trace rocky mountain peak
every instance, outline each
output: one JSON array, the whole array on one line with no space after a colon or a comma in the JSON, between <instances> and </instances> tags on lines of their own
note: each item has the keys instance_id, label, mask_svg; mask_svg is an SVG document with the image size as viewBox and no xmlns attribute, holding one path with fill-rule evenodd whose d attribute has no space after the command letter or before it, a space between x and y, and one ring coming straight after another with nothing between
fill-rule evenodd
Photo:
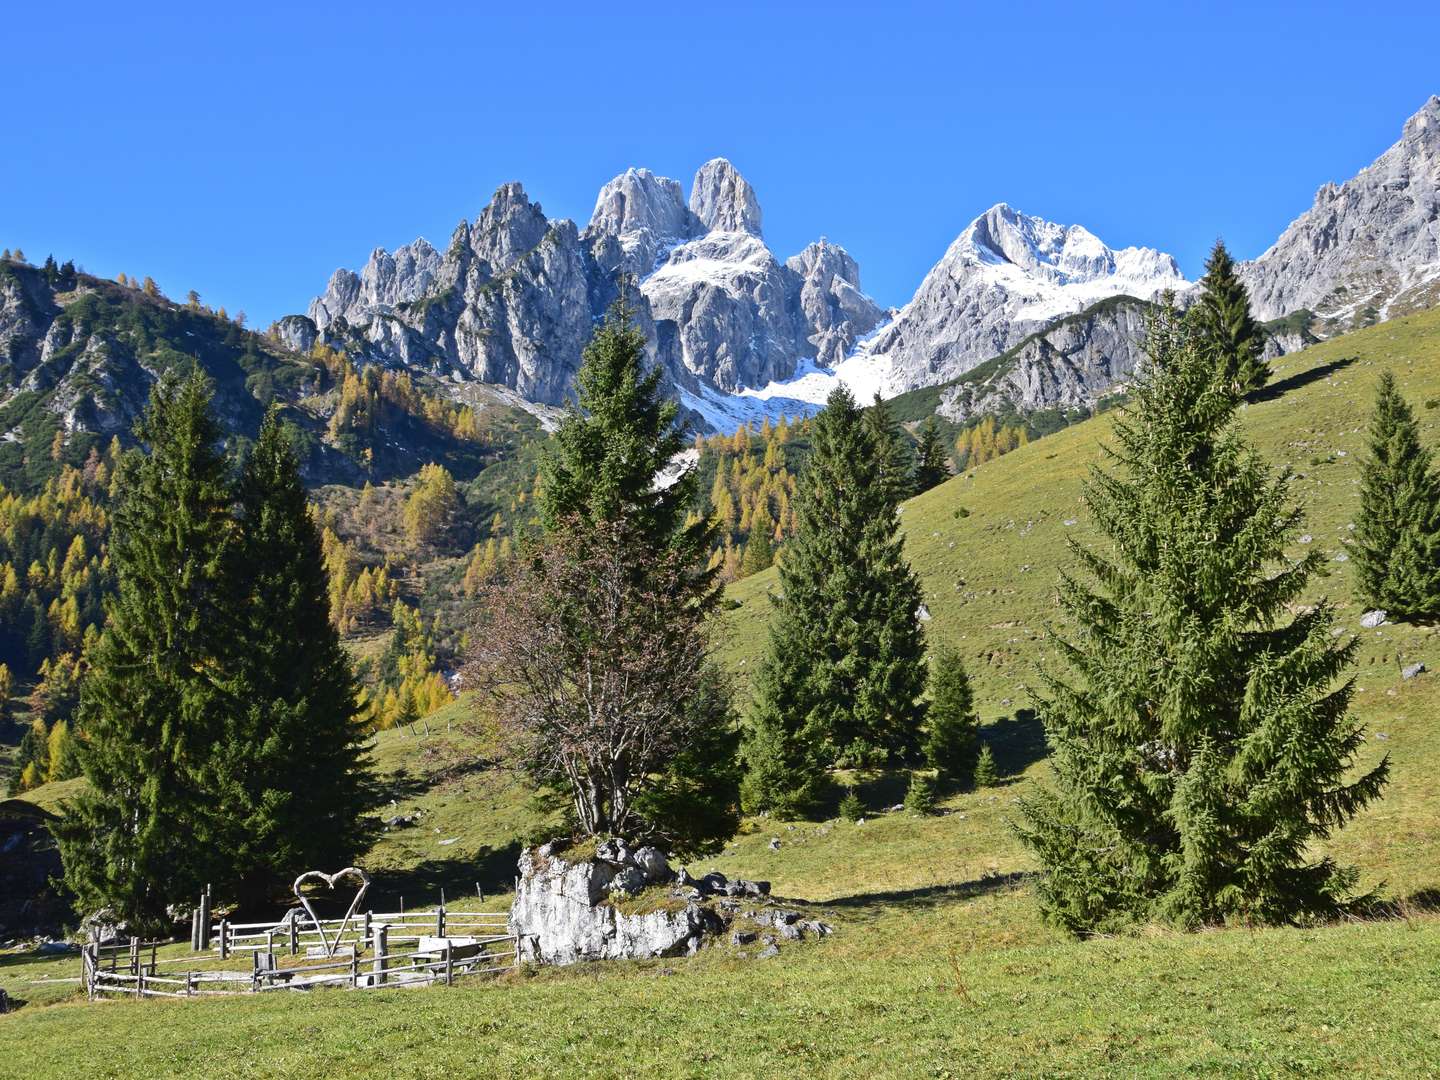
<instances>
[{"instance_id":1,"label":"rocky mountain peak","mask_svg":"<svg viewBox=\"0 0 1440 1080\"><path fill-rule=\"evenodd\" d=\"M1406 141L1428 141L1432 143L1440 142L1440 95L1432 95L1428 100L1404 125L1402 139Z\"/></svg>"},{"instance_id":2,"label":"rocky mountain peak","mask_svg":"<svg viewBox=\"0 0 1440 1080\"><path fill-rule=\"evenodd\" d=\"M837 278L858 289L860 284L858 264L843 247L830 243L827 238L822 237L817 241L813 242L797 254L786 260L786 265L804 278L810 280L823 279L827 287L832 279Z\"/></svg>"},{"instance_id":3,"label":"rocky mountain peak","mask_svg":"<svg viewBox=\"0 0 1440 1080\"><path fill-rule=\"evenodd\" d=\"M704 234L705 228L687 206L681 186L675 179L657 176L649 170L632 168L608 182L600 191L585 236L592 239L611 235L619 240L626 270L637 277L643 277L655 269L658 259L677 243Z\"/></svg>"},{"instance_id":4,"label":"rocky mountain peak","mask_svg":"<svg viewBox=\"0 0 1440 1080\"><path fill-rule=\"evenodd\" d=\"M1343 184L1327 183L1320 188L1311 207L1290 225L1271 248L1254 261L1241 266L1256 317L1266 321L1306 308L1319 317L1319 333L1337 332L1434 304L1440 297L1440 97L1432 96L1404 125L1400 139L1368 167Z\"/></svg>"},{"instance_id":5,"label":"rocky mountain peak","mask_svg":"<svg viewBox=\"0 0 1440 1080\"><path fill-rule=\"evenodd\" d=\"M519 182L508 182L500 187L475 222L470 235L471 248L497 272L505 271L537 246L544 237L549 225L540 205L531 201Z\"/></svg>"},{"instance_id":6,"label":"rocky mountain peak","mask_svg":"<svg viewBox=\"0 0 1440 1080\"><path fill-rule=\"evenodd\" d=\"M696 172L688 206L708 231L744 232L761 236L761 210L753 188L727 159L717 157L707 162Z\"/></svg>"}]
</instances>

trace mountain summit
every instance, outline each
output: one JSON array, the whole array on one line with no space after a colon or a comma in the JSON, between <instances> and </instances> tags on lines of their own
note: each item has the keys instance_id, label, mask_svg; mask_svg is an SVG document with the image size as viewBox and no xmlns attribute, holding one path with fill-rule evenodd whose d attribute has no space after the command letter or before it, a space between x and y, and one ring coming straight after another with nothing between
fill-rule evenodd
<instances>
[{"instance_id":1,"label":"mountain summit","mask_svg":"<svg viewBox=\"0 0 1440 1080\"><path fill-rule=\"evenodd\" d=\"M1333 332L1431 306L1440 300L1440 96L1432 96L1404 125L1401 138L1376 161L1344 184L1327 183L1318 190L1312 207L1293 222L1267 252L1241 268L1257 319L1273 319L1307 308Z\"/></svg>"},{"instance_id":2,"label":"mountain summit","mask_svg":"<svg viewBox=\"0 0 1440 1080\"><path fill-rule=\"evenodd\" d=\"M951 380L1016 344L1048 323L1112 296L1125 295L1149 300L1165 289L1180 290L1187 284L1173 257L1143 246L1113 250L1082 226L1056 224L999 203L971 222L926 276L911 300L862 352L885 371L885 383L892 393Z\"/></svg>"}]
</instances>

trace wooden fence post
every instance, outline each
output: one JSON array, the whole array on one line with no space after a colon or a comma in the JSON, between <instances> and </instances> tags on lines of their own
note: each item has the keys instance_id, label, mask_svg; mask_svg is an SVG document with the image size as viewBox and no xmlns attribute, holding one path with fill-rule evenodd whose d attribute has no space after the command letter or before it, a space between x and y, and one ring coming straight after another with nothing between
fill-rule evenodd
<instances>
[{"instance_id":1,"label":"wooden fence post","mask_svg":"<svg viewBox=\"0 0 1440 1080\"><path fill-rule=\"evenodd\" d=\"M446 937L446 914L443 900L436 912L436 937Z\"/></svg>"},{"instance_id":2,"label":"wooden fence post","mask_svg":"<svg viewBox=\"0 0 1440 1080\"><path fill-rule=\"evenodd\" d=\"M385 973L388 963L388 925L381 923L377 929L374 948L375 952L373 967L375 975L372 981L372 985L383 985L387 982Z\"/></svg>"},{"instance_id":3,"label":"wooden fence post","mask_svg":"<svg viewBox=\"0 0 1440 1080\"><path fill-rule=\"evenodd\" d=\"M139 938L132 936L130 940L129 954L128 958L129 964L129 973L132 975L138 975L140 970L139 951Z\"/></svg>"},{"instance_id":4,"label":"wooden fence post","mask_svg":"<svg viewBox=\"0 0 1440 1080\"><path fill-rule=\"evenodd\" d=\"M350 967L351 975L351 985L353 989L358 987L359 961L359 946L358 942L352 942L352 951Z\"/></svg>"},{"instance_id":5,"label":"wooden fence post","mask_svg":"<svg viewBox=\"0 0 1440 1080\"><path fill-rule=\"evenodd\" d=\"M219 924L219 943L220 959L224 960L228 959L229 951L229 932L228 919L222 918Z\"/></svg>"},{"instance_id":6,"label":"wooden fence post","mask_svg":"<svg viewBox=\"0 0 1440 1080\"><path fill-rule=\"evenodd\" d=\"M292 956L296 955L298 951L298 916L290 918L289 929L289 949Z\"/></svg>"},{"instance_id":7,"label":"wooden fence post","mask_svg":"<svg viewBox=\"0 0 1440 1080\"><path fill-rule=\"evenodd\" d=\"M186 974L186 997L192 997L195 995L195 971L188 971Z\"/></svg>"},{"instance_id":8,"label":"wooden fence post","mask_svg":"<svg viewBox=\"0 0 1440 1080\"><path fill-rule=\"evenodd\" d=\"M372 910L367 910L364 915L364 934L363 938L366 948L371 947L373 943L372 934Z\"/></svg>"},{"instance_id":9,"label":"wooden fence post","mask_svg":"<svg viewBox=\"0 0 1440 1080\"><path fill-rule=\"evenodd\" d=\"M444 948L445 976L447 986L453 985L453 953L452 946L447 942Z\"/></svg>"},{"instance_id":10,"label":"wooden fence post","mask_svg":"<svg viewBox=\"0 0 1440 1080\"><path fill-rule=\"evenodd\" d=\"M199 921L199 945L200 951L208 951L211 934L210 927L210 885L207 884L200 898Z\"/></svg>"}]
</instances>

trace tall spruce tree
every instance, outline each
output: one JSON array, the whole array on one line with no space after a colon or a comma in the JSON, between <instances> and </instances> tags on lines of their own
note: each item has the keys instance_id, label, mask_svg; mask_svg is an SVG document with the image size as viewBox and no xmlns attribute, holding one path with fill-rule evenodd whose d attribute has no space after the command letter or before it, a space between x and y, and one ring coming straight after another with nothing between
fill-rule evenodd
<instances>
[{"instance_id":1,"label":"tall spruce tree","mask_svg":"<svg viewBox=\"0 0 1440 1080\"><path fill-rule=\"evenodd\" d=\"M304 869L344 867L360 849L365 835L364 813L374 802L357 714L358 684L330 616L328 586L319 533L310 513L296 455L277 408L271 407L241 471L237 488L238 536L230 548L229 570L237 623L231 665L235 681L235 706L216 740L206 773L207 787L225 811L224 826L232 892L242 905L268 901Z\"/></svg>"},{"instance_id":2,"label":"tall spruce tree","mask_svg":"<svg viewBox=\"0 0 1440 1080\"><path fill-rule=\"evenodd\" d=\"M915 453L915 466L913 478L913 490L918 493L926 491L948 479L950 475L948 456L935 415L925 418L918 432Z\"/></svg>"},{"instance_id":3,"label":"tall spruce tree","mask_svg":"<svg viewBox=\"0 0 1440 1080\"><path fill-rule=\"evenodd\" d=\"M689 469L677 483L658 489L653 480L687 445L684 428L677 423L678 405L660 394L661 369L644 370L645 336L633 323L631 310L622 298L612 308L586 348L576 379L577 407L563 419L541 466L540 521L547 532L573 527L577 521L586 524L626 522L656 543L690 545L697 551L708 551L713 529L706 521L684 528L685 515L695 497L695 472Z\"/></svg>"},{"instance_id":4,"label":"tall spruce tree","mask_svg":"<svg viewBox=\"0 0 1440 1080\"><path fill-rule=\"evenodd\" d=\"M1379 795L1388 775L1388 758L1347 782L1363 740L1363 730L1348 717L1354 644L1331 638L1333 608L1323 601L1290 615L1321 561L1315 552L1295 562L1285 554L1302 518L1290 498L1288 473L1274 474L1236 433L1233 392L1215 374L1210 350L1170 311L1153 323L1147 347L1152 363L1116 428L1115 472L1095 471L1084 495L1111 547L1108 553L1071 546L1089 581L1063 575L1060 592L1070 636L1051 636L1062 664L1046 668L1041 703L1058 784L1024 801L1021 837L1040 858L1039 894L1046 917L1077 933L1132 919L1159 918L1189 927L1237 917L1276 924L1327 915L1346 904L1357 874L1313 853L1313 846Z\"/></svg>"},{"instance_id":5,"label":"tall spruce tree","mask_svg":"<svg viewBox=\"0 0 1440 1080\"><path fill-rule=\"evenodd\" d=\"M1205 265L1207 271L1201 280L1202 291L1197 308L1197 317L1222 383L1239 399L1264 386L1269 376L1268 365L1263 358L1264 334L1251 315L1248 291L1237 275L1234 262L1222 241L1218 239Z\"/></svg>"},{"instance_id":6,"label":"tall spruce tree","mask_svg":"<svg viewBox=\"0 0 1440 1080\"><path fill-rule=\"evenodd\" d=\"M870 407L864 411L864 422L875 448L878 482L886 488L892 501L898 505L914 493L912 460L909 446L899 424L895 419L889 407L877 392Z\"/></svg>"},{"instance_id":7,"label":"tall spruce tree","mask_svg":"<svg viewBox=\"0 0 1440 1080\"><path fill-rule=\"evenodd\" d=\"M1382 372L1370 425L1370 453L1362 468L1360 513L1357 519L1355 563L1366 604L1405 616L1440 613L1440 481L1432 467L1432 453L1421 443L1418 425L1391 372Z\"/></svg>"},{"instance_id":8,"label":"tall spruce tree","mask_svg":"<svg viewBox=\"0 0 1440 1080\"><path fill-rule=\"evenodd\" d=\"M847 389L837 388L813 423L813 451L795 496L797 531L784 550L767 655L759 672L744 756L748 773L741 792L746 808L794 815L814 806L827 765L913 757L918 750L925 688L924 634L916 614L922 600L918 582L905 560L893 489L881 480L883 466L874 435Z\"/></svg>"},{"instance_id":9,"label":"tall spruce tree","mask_svg":"<svg viewBox=\"0 0 1440 1080\"><path fill-rule=\"evenodd\" d=\"M164 923L166 905L195 894L223 868L224 852L214 842L212 796L200 780L231 699L225 663L235 626L231 617L225 565L233 528L226 463L219 448L221 433L209 407L209 383L198 371L182 381L169 373L158 382L136 432L149 454L133 454L123 463L109 549L117 590L107 605L106 627L90 657L91 672L83 684L78 725L85 734L79 757L89 786L71 805L56 830L67 882L85 910L107 909L135 925L153 927Z\"/></svg>"}]
</instances>

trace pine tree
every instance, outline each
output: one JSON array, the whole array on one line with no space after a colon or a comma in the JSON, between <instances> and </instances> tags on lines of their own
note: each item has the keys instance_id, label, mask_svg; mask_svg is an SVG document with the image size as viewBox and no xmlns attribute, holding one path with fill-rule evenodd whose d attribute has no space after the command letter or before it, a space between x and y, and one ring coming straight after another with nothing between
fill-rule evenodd
<instances>
[{"instance_id":1,"label":"pine tree","mask_svg":"<svg viewBox=\"0 0 1440 1080\"><path fill-rule=\"evenodd\" d=\"M814 803L827 765L910 757L918 749L925 675L923 630L916 614L921 600L918 582L905 560L892 489L883 482L874 437L847 389L837 388L813 423L813 451L796 497L797 527L782 560L767 655L759 672L746 749L747 777L742 793L747 809L799 814Z\"/></svg>"},{"instance_id":2,"label":"pine tree","mask_svg":"<svg viewBox=\"0 0 1440 1080\"><path fill-rule=\"evenodd\" d=\"M929 675L930 700L924 748L927 761L947 779L960 780L973 770L978 719L974 713L972 688L959 653L948 644L940 643L931 652Z\"/></svg>"},{"instance_id":3,"label":"pine tree","mask_svg":"<svg viewBox=\"0 0 1440 1080\"><path fill-rule=\"evenodd\" d=\"M1042 709L1058 784L1023 802L1022 838L1042 863L1038 889L1045 917L1077 933L1132 919L1159 918L1187 927L1240 918L1266 922L1292 922L1333 913L1345 903L1357 874L1313 853L1313 846L1378 796L1388 774L1388 759L1348 781L1364 732L1348 716L1354 643L1332 639L1333 608L1324 601L1290 614L1321 564L1317 553L1292 562L1285 553L1302 519L1291 499L1288 473L1274 474L1237 434L1233 392L1214 377L1213 354L1172 311L1152 323L1147 348L1151 366L1115 427L1117 472L1094 471L1084 497L1112 546L1108 553L1071 546L1089 580L1063 575L1060 593L1071 636L1051 638L1063 665L1045 667Z\"/></svg>"},{"instance_id":4,"label":"pine tree","mask_svg":"<svg viewBox=\"0 0 1440 1080\"><path fill-rule=\"evenodd\" d=\"M945 481L950 475L948 458L936 418L932 415L926 418L919 429L915 453L915 467L913 479L913 489L917 492L923 492Z\"/></svg>"},{"instance_id":5,"label":"pine tree","mask_svg":"<svg viewBox=\"0 0 1440 1080\"><path fill-rule=\"evenodd\" d=\"M162 926L166 905L194 893L223 870L224 852L213 844L212 797L199 780L229 702L224 663L235 627L229 615L224 567L232 526L226 463L218 448L221 432L209 408L210 385L198 371L183 381L168 372L155 387L137 434L150 452L125 460L119 486L124 495L114 512L109 552L118 588L106 606L106 627L90 658L91 670L82 687L79 726L86 736L80 760L89 784L56 828L67 882L86 910L107 908L136 926Z\"/></svg>"},{"instance_id":6,"label":"pine tree","mask_svg":"<svg viewBox=\"0 0 1440 1080\"><path fill-rule=\"evenodd\" d=\"M710 526L702 521L684 529L685 512L694 500L695 470L688 470L676 483L657 491L653 480L686 445L685 429L677 423L678 406L660 394L662 371L657 367L644 371L645 339L622 300L614 307L586 349L576 379L577 408L564 418L552 441L552 451L542 460L540 514L542 526L550 533L579 521L585 524L625 521L658 543L680 542L708 549Z\"/></svg>"},{"instance_id":7,"label":"pine tree","mask_svg":"<svg viewBox=\"0 0 1440 1080\"><path fill-rule=\"evenodd\" d=\"M1269 376L1268 366L1263 357L1264 333L1251 316L1248 291L1236 273L1234 262L1221 240L1217 241L1205 265L1207 273L1201 278L1202 293L1197 306L1197 316L1219 378L1236 396L1241 398L1265 385Z\"/></svg>"},{"instance_id":8,"label":"pine tree","mask_svg":"<svg viewBox=\"0 0 1440 1080\"><path fill-rule=\"evenodd\" d=\"M898 505L913 493L912 461L908 444L899 424L894 418L888 406L877 392L869 409L865 410L864 421L873 444L878 466L878 481L888 490L891 500Z\"/></svg>"},{"instance_id":9,"label":"pine tree","mask_svg":"<svg viewBox=\"0 0 1440 1080\"><path fill-rule=\"evenodd\" d=\"M360 848L364 832L362 816L370 804L368 768L357 720L359 687L330 617L328 584L319 533L309 511L295 451L277 409L272 407L262 423L256 444L244 464L237 487L238 533L228 566L239 621L231 663L236 674L235 706L217 743L206 778L212 797L224 805L229 834L225 842L235 896L244 904L266 901L304 869L345 866Z\"/></svg>"},{"instance_id":10,"label":"pine tree","mask_svg":"<svg viewBox=\"0 0 1440 1080\"><path fill-rule=\"evenodd\" d=\"M973 773L973 787L977 790L995 786L998 782L998 772L992 749L988 744L981 747Z\"/></svg>"},{"instance_id":11,"label":"pine tree","mask_svg":"<svg viewBox=\"0 0 1440 1080\"><path fill-rule=\"evenodd\" d=\"M746 576L762 571L770 566L774 559L774 551L768 526L753 530L749 541L746 545L742 563L742 572Z\"/></svg>"},{"instance_id":12,"label":"pine tree","mask_svg":"<svg viewBox=\"0 0 1440 1080\"><path fill-rule=\"evenodd\" d=\"M1357 520L1355 560L1361 590L1367 605L1406 616L1440 613L1440 479L1432 468L1432 454L1420 441L1419 429L1410 408L1398 390L1393 374L1386 370L1381 376L1370 426L1370 453L1361 470L1361 509Z\"/></svg>"},{"instance_id":13,"label":"pine tree","mask_svg":"<svg viewBox=\"0 0 1440 1080\"><path fill-rule=\"evenodd\" d=\"M927 816L934 813L936 805L936 779L932 773L925 771L917 770L912 772L910 780L904 800L904 808L910 813L917 816Z\"/></svg>"}]
</instances>

